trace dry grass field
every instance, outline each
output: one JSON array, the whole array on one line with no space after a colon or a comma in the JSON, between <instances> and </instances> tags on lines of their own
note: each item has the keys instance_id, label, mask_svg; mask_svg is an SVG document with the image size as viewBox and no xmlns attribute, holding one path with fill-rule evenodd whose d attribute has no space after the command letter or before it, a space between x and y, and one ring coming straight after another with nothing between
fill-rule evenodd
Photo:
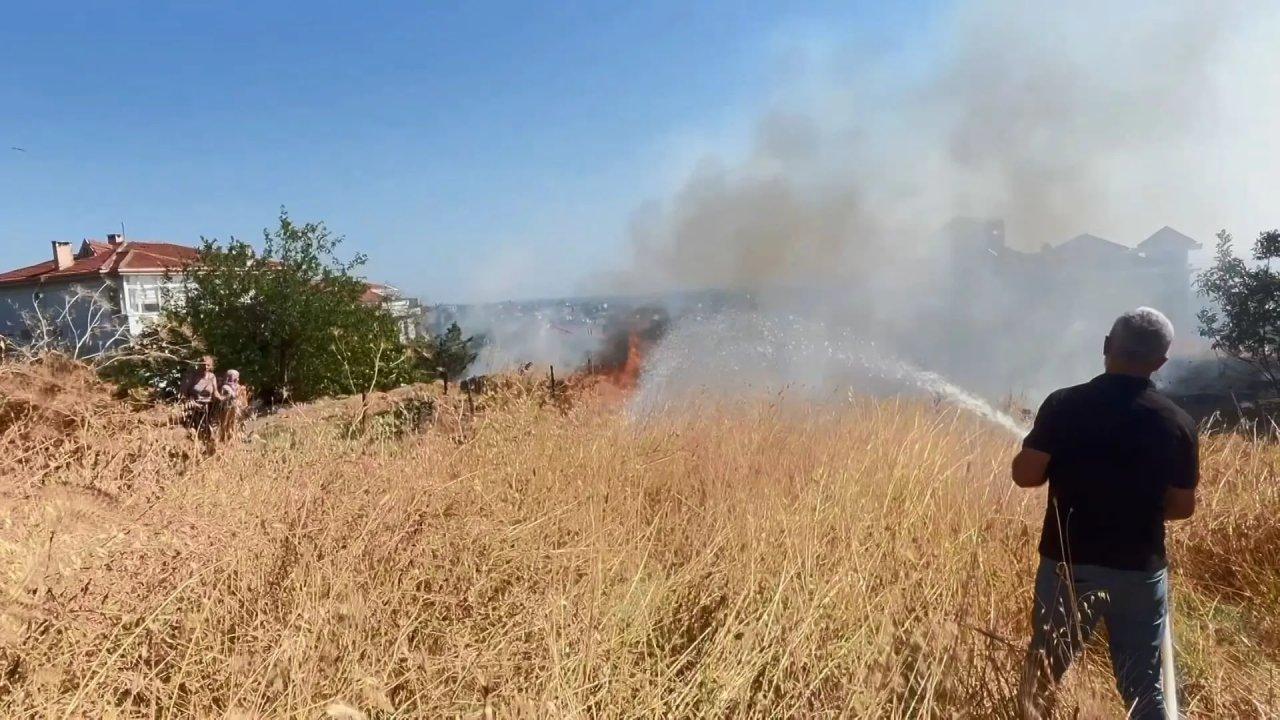
<instances>
[{"instance_id":1,"label":"dry grass field","mask_svg":"<svg viewBox=\"0 0 1280 720\"><path fill-rule=\"evenodd\" d=\"M473 418L456 397L437 398L431 423L351 422L303 410L209 456L152 414L129 412L72 367L0 369L0 564L0 718L854 717L859 718L1011 717L1014 685L1028 628L1028 599L1043 492L1019 491L1006 478L1012 438L944 405L866 399L823 408L785 402L695 403L678 413L642 421L628 419L616 397L573 385L555 405L532 383L513 380L480 399ZM1280 449L1273 443L1221 435L1205 441L1202 511L1170 533L1184 710L1194 718L1259 718L1280 716ZM1103 645L1092 648L1064 694L1064 717L1118 717Z\"/></svg>"}]
</instances>

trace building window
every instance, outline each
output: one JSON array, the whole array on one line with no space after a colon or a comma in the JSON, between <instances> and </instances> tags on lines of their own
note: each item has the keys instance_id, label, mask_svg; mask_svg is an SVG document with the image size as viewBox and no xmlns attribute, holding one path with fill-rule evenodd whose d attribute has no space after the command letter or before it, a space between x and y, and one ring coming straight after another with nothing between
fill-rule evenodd
<instances>
[{"instance_id":1,"label":"building window","mask_svg":"<svg viewBox=\"0 0 1280 720\"><path fill-rule=\"evenodd\" d=\"M161 309L161 292L159 286L144 286L131 288L129 292L130 307L131 311L145 314L154 313L159 313Z\"/></svg>"}]
</instances>

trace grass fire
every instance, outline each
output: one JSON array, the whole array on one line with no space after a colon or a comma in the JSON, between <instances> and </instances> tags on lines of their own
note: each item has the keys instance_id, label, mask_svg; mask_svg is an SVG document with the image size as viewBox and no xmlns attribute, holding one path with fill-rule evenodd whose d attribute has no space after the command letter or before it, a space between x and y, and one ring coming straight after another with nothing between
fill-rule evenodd
<instances>
[{"instance_id":1,"label":"grass fire","mask_svg":"<svg viewBox=\"0 0 1280 720\"><path fill-rule=\"evenodd\" d=\"M598 352L588 360L587 373L605 376L619 387L628 390L634 390L638 385L647 357L666 332L671 321L665 309L657 307L642 307L635 310L615 314L605 321L602 330L604 336Z\"/></svg>"},{"instance_id":2,"label":"grass fire","mask_svg":"<svg viewBox=\"0 0 1280 720\"><path fill-rule=\"evenodd\" d=\"M853 716L858 717L1009 717L1028 626L1026 592L1040 497L1015 493L1006 478L1011 437L981 418L944 403L864 398L826 406L782 400L702 401L637 426L614 402L599 402L588 378L566 380L567 404L548 404L546 383L533 373L493 378L473 400L423 387L419 401L431 401L429 422L406 422L390 400L358 435L351 432L361 404L303 406L253 431L254 440L204 458L183 434L149 421L119 423L136 413L74 364L5 365L5 403L0 438L8 486L0 539L7 576L0 711L5 717L306 717L350 711L369 717ZM1267 529L1280 507L1280 452L1272 442L1227 433L1206 440L1201 520L1173 531L1184 708L1189 717L1273 717L1280 657L1277 537ZM1114 700L1103 648L1091 646L1060 701L1085 717L1109 717ZM86 428L74 446L32 444L47 422Z\"/></svg>"},{"instance_id":3,"label":"grass fire","mask_svg":"<svg viewBox=\"0 0 1280 720\"><path fill-rule=\"evenodd\" d=\"M8 3L0 29L5 58L0 191L0 720L821 719L928 720L1272 720L1280 717L1280 58L1280 2L1259 0L1123 3L954 0L896 3L263 3L222 4Z\"/></svg>"}]
</instances>

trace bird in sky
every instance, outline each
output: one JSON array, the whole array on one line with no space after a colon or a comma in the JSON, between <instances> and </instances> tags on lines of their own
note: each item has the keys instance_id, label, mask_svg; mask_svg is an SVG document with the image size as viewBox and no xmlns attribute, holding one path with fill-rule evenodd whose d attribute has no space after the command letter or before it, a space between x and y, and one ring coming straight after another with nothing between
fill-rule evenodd
<instances>
[{"instance_id":1,"label":"bird in sky","mask_svg":"<svg viewBox=\"0 0 1280 720\"><path fill-rule=\"evenodd\" d=\"M15 146L10 146L11 150L25 153L28 151L24 148L23 148Z\"/></svg>"}]
</instances>

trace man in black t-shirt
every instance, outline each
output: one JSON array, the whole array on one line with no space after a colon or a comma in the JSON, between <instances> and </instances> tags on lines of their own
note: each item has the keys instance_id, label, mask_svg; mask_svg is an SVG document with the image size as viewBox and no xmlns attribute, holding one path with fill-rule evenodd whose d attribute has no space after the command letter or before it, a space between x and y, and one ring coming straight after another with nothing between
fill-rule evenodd
<instances>
[{"instance_id":1,"label":"man in black t-shirt","mask_svg":"<svg viewBox=\"0 0 1280 720\"><path fill-rule=\"evenodd\" d=\"M1176 690L1163 679L1172 677L1172 644L1168 623L1168 590L1164 522L1192 516L1198 475L1197 428L1187 414L1154 389L1149 376L1164 364L1174 331L1166 316L1151 308L1139 308L1118 317L1104 343L1105 373L1084 384L1055 391L1045 399L1012 467L1013 481L1022 488L1050 484L1039 549L1041 560L1036 579L1032 638L1018 702L1024 718L1048 717L1052 704L1053 688L1079 653L1100 619L1105 619L1108 628L1111 660L1118 687L1132 718L1164 719L1168 710L1176 717Z\"/></svg>"}]
</instances>

